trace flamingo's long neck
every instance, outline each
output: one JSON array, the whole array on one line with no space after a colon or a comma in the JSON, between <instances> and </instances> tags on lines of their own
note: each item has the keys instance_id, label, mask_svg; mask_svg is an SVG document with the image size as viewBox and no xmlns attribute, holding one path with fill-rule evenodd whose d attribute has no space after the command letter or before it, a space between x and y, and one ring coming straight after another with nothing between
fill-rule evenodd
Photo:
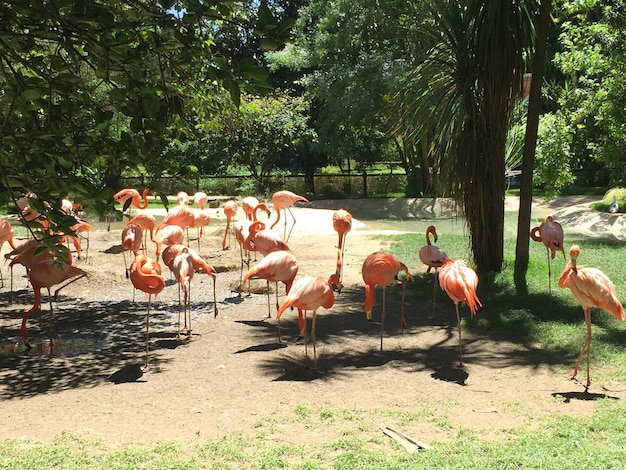
<instances>
[{"instance_id":1,"label":"flamingo's long neck","mask_svg":"<svg viewBox=\"0 0 626 470\"><path fill-rule=\"evenodd\" d=\"M145 188L142 194L143 203L139 206L139 209L145 209L148 207L148 203L147 196L148 190L149 189Z\"/></svg>"}]
</instances>

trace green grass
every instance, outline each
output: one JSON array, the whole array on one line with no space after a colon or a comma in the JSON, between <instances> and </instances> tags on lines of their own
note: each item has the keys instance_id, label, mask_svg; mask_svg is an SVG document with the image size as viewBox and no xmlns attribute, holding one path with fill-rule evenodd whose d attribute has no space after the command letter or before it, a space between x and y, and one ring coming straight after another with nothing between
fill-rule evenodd
<instances>
[{"instance_id":1,"label":"green grass","mask_svg":"<svg viewBox=\"0 0 626 470\"><path fill-rule=\"evenodd\" d=\"M595 400L595 412L588 416L554 415L542 422L530 418L527 423L499 431L496 438L487 431L455 425L432 411L427 404L437 401L437 397L425 397L424 403L415 403L408 412L406 407L383 409L298 405L290 412L266 418L245 434L235 433L200 443L164 442L120 448L104 442L87 440L70 433L62 433L52 444L23 439L8 440L0 445L0 468L12 470L29 468L92 469L242 469L381 469L441 468L458 469L575 469L626 468L626 404L621 399L601 398ZM512 280L514 240L505 240L505 267L501 273L480 281L478 293L483 305L473 319L464 316L464 327L495 340L511 341L539 349L544 358L577 355L585 335L582 310L569 290L557 288L556 281L565 262L562 257L552 262L552 294L548 294L548 261L543 245L531 242L531 259L528 275L528 295L517 295ZM595 308L592 315L594 336L591 348L594 384L612 380L626 382L626 326L607 313ZM394 442L376 432L375 424L382 421L401 424L413 421L425 421L445 427L447 439L431 443L432 449L410 455ZM617 284L618 296L623 298L626 287L626 273L622 264L626 256L626 245L580 239L580 263L601 268ZM409 266L422 266L416 254L423 241L423 233L388 237L390 250ZM331 426L338 432L326 442L294 444L291 436L277 437L282 423L294 424L309 434ZM453 258L468 258L469 246L467 237L449 234L438 243ZM408 284L418 295L432 296L432 284L418 281L423 274L416 273L416 282ZM522 400L509 403L512 408L524 408Z\"/></svg>"}]
</instances>

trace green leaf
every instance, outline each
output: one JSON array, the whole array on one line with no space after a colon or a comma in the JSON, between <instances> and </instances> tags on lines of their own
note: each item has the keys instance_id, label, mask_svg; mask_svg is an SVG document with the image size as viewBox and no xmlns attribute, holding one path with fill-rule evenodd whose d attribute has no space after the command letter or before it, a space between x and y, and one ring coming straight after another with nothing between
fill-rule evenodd
<instances>
[{"instance_id":1,"label":"green leaf","mask_svg":"<svg viewBox=\"0 0 626 470\"><path fill-rule=\"evenodd\" d=\"M29 89L24 90L20 96L23 100L27 101L31 101L36 100L40 98L45 95L45 94L44 90L31 88Z\"/></svg>"}]
</instances>

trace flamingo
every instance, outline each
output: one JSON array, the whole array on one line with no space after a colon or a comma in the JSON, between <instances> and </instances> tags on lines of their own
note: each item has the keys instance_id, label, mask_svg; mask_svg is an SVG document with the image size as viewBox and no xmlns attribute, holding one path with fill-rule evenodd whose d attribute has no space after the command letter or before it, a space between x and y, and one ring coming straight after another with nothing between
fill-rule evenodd
<instances>
[{"instance_id":1,"label":"flamingo","mask_svg":"<svg viewBox=\"0 0 626 470\"><path fill-rule=\"evenodd\" d=\"M339 209L333 213L333 228L338 234L338 244L337 273L341 281L343 280L343 263L345 247L345 240L347 233L351 230L352 224L352 215L347 211L343 209Z\"/></svg>"},{"instance_id":2,"label":"flamingo","mask_svg":"<svg viewBox=\"0 0 626 470\"><path fill-rule=\"evenodd\" d=\"M257 211L262 210L266 212L269 219L270 214L270 210L264 202L259 202L259 200L253 196L249 196L242 199L242 207L246 216L248 220L257 221Z\"/></svg>"},{"instance_id":3,"label":"flamingo","mask_svg":"<svg viewBox=\"0 0 626 470\"><path fill-rule=\"evenodd\" d=\"M438 276L440 286L454 303L456 311L459 342L460 362L458 367L464 367L462 356L462 339L459 309L459 303L466 302L469 308L471 315L474 316L479 305L482 306L476 294L476 290L478 283L478 277L474 270L466 266L463 260L454 260L446 258L439 269Z\"/></svg>"},{"instance_id":4,"label":"flamingo","mask_svg":"<svg viewBox=\"0 0 626 470\"><path fill-rule=\"evenodd\" d=\"M185 191L181 191L177 193L177 204L180 205L188 205L190 204L189 197L188 193L184 192Z\"/></svg>"},{"instance_id":5,"label":"flamingo","mask_svg":"<svg viewBox=\"0 0 626 470\"><path fill-rule=\"evenodd\" d=\"M161 222L157 226L154 233L158 233L164 226L171 225L176 225L187 231L188 228L194 226L195 218L193 210L186 204L182 204L174 207L169 211ZM187 234L187 239L189 238Z\"/></svg>"},{"instance_id":6,"label":"flamingo","mask_svg":"<svg viewBox=\"0 0 626 470\"><path fill-rule=\"evenodd\" d=\"M244 285L243 284L243 267L244 263L249 266L250 260L249 251L247 247L246 248L250 233L250 227L252 224L251 220L245 219L247 220L237 221L234 226L235 237L240 247L241 264L240 271L240 286Z\"/></svg>"},{"instance_id":7,"label":"flamingo","mask_svg":"<svg viewBox=\"0 0 626 470\"><path fill-rule=\"evenodd\" d=\"M51 287L64 282L64 281L72 279L72 282L90 274L81 269L71 265L70 263L58 260L44 259L33 264L28 273L29 280L34 290L34 306L24 314L20 330L20 336L22 337L27 348L31 348L28 338L27 322L30 316L40 308L41 304L41 289L45 287L48 291L48 297L50 305L50 318L49 329L52 329L53 316L52 297L50 291Z\"/></svg>"},{"instance_id":8,"label":"flamingo","mask_svg":"<svg viewBox=\"0 0 626 470\"><path fill-rule=\"evenodd\" d=\"M184 231L180 226L176 225L166 225L161 231L160 237L157 240L157 248L156 257L158 258L162 251L162 246L168 246L172 245L183 244L184 240Z\"/></svg>"},{"instance_id":9,"label":"flamingo","mask_svg":"<svg viewBox=\"0 0 626 470\"><path fill-rule=\"evenodd\" d=\"M152 295L156 296L165 288L165 280L161 274L160 264L142 254L138 254L130 267L130 279L135 289L138 289L148 294L148 302L146 318L146 330L145 339L146 345L145 349L146 353L145 358L144 371L149 369L149 341L150 311Z\"/></svg>"},{"instance_id":10,"label":"flamingo","mask_svg":"<svg viewBox=\"0 0 626 470\"><path fill-rule=\"evenodd\" d=\"M230 225L231 221L236 214L238 209L238 205L236 201L232 200L224 202L223 209L224 213L226 217L226 225L222 242L222 249L226 249L226 240L227 234L229 239L228 243L230 246Z\"/></svg>"},{"instance_id":11,"label":"flamingo","mask_svg":"<svg viewBox=\"0 0 626 470\"><path fill-rule=\"evenodd\" d=\"M140 226L135 224L127 224L123 229L121 234L122 244L122 252L125 264L126 277L128 278L128 265L126 261L125 254L126 251L130 251L136 256L138 255L141 248L142 240L142 230Z\"/></svg>"},{"instance_id":12,"label":"flamingo","mask_svg":"<svg viewBox=\"0 0 626 470\"><path fill-rule=\"evenodd\" d=\"M203 192L199 191L194 194L193 198L194 204L195 204L202 210L204 210L208 202L208 195Z\"/></svg>"},{"instance_id":13,"label":"flamingo","mask_svg":"<svg viewBox=\"0 0 626 470\"><path fill-rule=\"evenodd\" d=\"M334 286L338 288L342 287L338 276L335 272L327 279L321 276L316 277L306 276L299 278L292 286L284 301L280 306L277 312L277 319L279 320L283 312L289 307L297 307L299 316L298 323L305 342L305 355L308 359L306 332L306 311L312 311L311 335L311 339L313 343L314 359L314 371L318 372L316 349L316 311L320 306L326 309L330 309L334 304L335 297L333 290Z\"/></svg>"},{"instance_id":14,"label":"flamingo","mask_svg":"<svg viewBox=\"0 0 626 470\"><path fill-rule=\"evenodd\" d=\"M133 189L123 189L114 194L113 199L117 202L115 203L121 204L124 208L128 205L129 206L134 206L140 209L146 209L148 206L148 201L147 196L148 190L146 187L141 195L141 197L137 190ZM143 200L143 203L140 202L140 198Z\"/></svg>"},{"instance_id":15,"label":"flamingo","mask_svg":"<svg viewBox=\"0 0 626 470\"><path fill-rule=\"evenodd\" d=\"M148 232L149 232L151 242L156 243L154 236L154 231L156 223L156 219L153 215L146 213L139 213L129 220L126 224L127 225L133 224L139 226L143 232L142 241L143 239L142 248L147 251L146 241Z\"/></svg>"},{"instance_id":16,"label":"flamingo","mask_svg":"<svg viewBox=\"0 0 626 470\"><path fill-rule=\"evenodd\" d=\"M435 226L432 225L427 228L425 238L426 236L426 245L422 246L419 251L419 257L422 262L423 263L428 266L426 272L428 274L433 267L435 270L435 276L433 302L433 309L435 308L437 285L437 271L444 261L448 257L444 251L435 245L431 245L430 235L432 234L436 244L438 237Z\"/></svg>"},{"instance_id":17,"label":"flamingo","mask_svg":"<svg viewBox=\"0 0 626 470\"><path fill-rule=\"evenodd\" d=\"M197 228L198 234L197 238L198 246L198 250L200 247L200 240L203 235L204 231L204 227L208 226L210 222L210 216L206 211L202 210L195 210L194 213L194 223L192 226Z\"/></svg>"},{"instance_id":18,"label":"flamingo","mask_svg":"<svg viewBox=\"0 0 626 470\"><path fill-rule=\"evenodd\" d=\"M385 316L386 292L386 287L390 284L395 283L399 283L403 285L401 309L401 318L400 322L401 330L404 331L406 324L404 317L404 305L406 285L407 281L398 279L397 276L400 271L404 271L409 280L414 280L406 265L402 263L393 255L389 253L376 252L369 255L365 260L362 267L362 276L365 283L365 303L364 307L368 321L372 321L372 310L376 300L376 293L375 289L376 285L381 285L383 293L383 301L381 317L380 342L380 355L383 355L383 329Z\"/></svg>"},{"instance_id":19,"label":"flamingo","mask_svg":"<svg viewBox=\"0 0 626 470\"><path fill-rule=\"evenodd\" d=\"M3 245L6 241L14 251L16 247L14 240L14 232L12 224L8 220L4 218L0 218L0 251ZM0 279L1 287L4 287L4 282L1 269L0 270Z\"/></svg>"},{"instance_id":20,"label":"flamingo","mask_svg":"<svg viewBox=\"0 0 626 470\"><path fill-rule=\"evenodd\" d=\"M181 330L180 325L181 310L180 297L180 289L184 294L184 299L182 309L184 313L184 325L183 329L187 332L189 338L191 334L190 285L193 278L194 272L193 260L188 251L188 247L183 247L182 251L175 256L170 265L170 268L175 276L179 287L179 300L178 323L177 338L180 338L180 334ZM186 321L189 315L189 325Z\"/></svg>"},{"instance_id":21,"label":"flamingo","mask_svg":"<svg viewBox=\"0 0 626 470\"><path fill-rule=\"evenodd\" d=\"M61 209L65 214L70 215L74 215L74 211L72 202L70 201L68 197L66 197L61 200Z\"/></svg>"},{"instance_id":22,"label":"flamingo","mask_svg":"<svg viewBox=\"0 0 626 470\"><path fill-rule=\"evenodd\" d=\"M76 219L77 223L72 226L71 228L77 236L71 236L73 243L75 249L79 260L81 259L82 246L80 240L81 237L85 238L87 242L87 247L85 251L85 259L89 258L88 257L90 241L89 240L89 232L95 231L95 228L85 221L81 219ZM81 235L82 233L86 233L86 236Z\"/></svg>"},{"instance_id":23,"label":"flamingo","mask_svg":"<svg viewBox=\"0 0 626 470\"><path fill-rule=\"evenodd\" d=\"M242 280L242 284L251 279L265 279L267 283L268 312L266 318L271 318L269 282L274 282L276 285L276 309L278 310L279 306L278 301L278 282L285 282L285 293L288 294L298 271L298 265L295 256L289 251L282 250L269 253L256 265L248 270ZM280 326L279 327L279 342L281 341Z\"/></svg>"},{"instance_id":24,"label":"flamingo","mask_svg":"<svg viewBox=\"0 0 626 470\"><path fill-rule=\"evenodd\" d=\"M249 251L258 251L264 256L274 251L289 250L289 247L286 242L282 239L278 233L270 229L265 229L265 223L258 221L252 223L249 229L249 235L247 240L245 246Z\"/></svg>"},{"instance_id":25,"label":"flamingo","mask_svg":"<svg viewBox=\"0 0 626 470\"><path fill-rule=\"evenodd\" d=\"M31 208L30 201L32 199L37 199L37 195L32 192L28 192L28 193L18 199L17 199L16 203L18 207L20 216L25 222L30 222L40 217L41 213L32 207Z\"/></svg>"},{"instance_id":26,"label":"flamingo","mask_svg":"<svg viewBox=\"0 0 626 470\"><path fill-rule=\"evenodd\" d=\"M277 215L277 219L271 226L272 230L277 225L281 217L281 209L285 212L284 223L284 232L283 236L286 241L288 241L296 222L296 220L290 208L293 204L300 201L303 202L310 202L304 197L296 194L290 191L282 190L274 193L272 197L272 202ZM293 222L288 236L286 231L287 223L287 210L292 218Z\"/></svg>"},{"instance_id":27,"label":"flamingo","mask_svg":"<svg viewBox=\"0 0 626 470\"><path fill-rule=\"evenodd\" d=\"M557 285L562 288L569 288L582 307L587 329L586 339L580 351L574 370L567 377L571 379L575 379L584 352L586 351L587 373L587 379L585 388L586 392L591 384L590 377L590 366L589 359L592 336L591 327L591 307L599 307L611 313L619 320L626 321L626 316L623 306L617 298L615 286L605 273L598 269L584 266L577 266L577 259L581 251L579 245L574 245L569 249L570 260L561 273Z\"/></svg>"},{"instance_id":28,"label":"flamingo","mask_svg":"<svg viewBox=\"0 0 626 470\"><path fill-rule=\"evenodd\" d=\"M555 258L556 251L561 251L565 260L564 244L563 246L564 235L562 227L558 222L554 220L552 216L547 216L544 222L543 222L538 226L532 228L530 232L530 236L534 241L541 242L545 245L548 258L549 272L549 293L551 293L551 259Z\"/></svg>"},{"instance_id":29,"label":"flamingo","mask_svg":"<svg viewBox=\"0 0 626 470\"><path fill-rule=\"evenodd\" d=\"M216 297L216 283L217 271L207 263L204 260L196 251L182 244L174 244L166 247L161 256L164 263L172 270L172 263L176 256L181 253L186 249L192 260L195 273L207 274L212 278L213 284L214 314L214 318L217 317L218 311Z\"/></svg>"}]
</instances>

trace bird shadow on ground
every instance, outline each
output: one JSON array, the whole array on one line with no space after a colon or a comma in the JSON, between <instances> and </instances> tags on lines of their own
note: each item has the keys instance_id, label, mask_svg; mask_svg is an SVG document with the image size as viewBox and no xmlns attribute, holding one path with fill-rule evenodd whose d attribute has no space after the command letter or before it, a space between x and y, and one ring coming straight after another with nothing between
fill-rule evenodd
<instances>
[{"instance_id":1,"label":"bird shadow on ground","mask_svg":"<svg viewBox=\"0 0 626 470\"><path fill-rule=\"evenodd\" d=\"M593 393L586 391L579 392L555 392L550 395L556 398L560 397L563 398L563 403L568 403L573 400L592 401L605 399L607 398L615 400L619 400L619 398L601 393Z\"/></svg>"}]
</instances>

